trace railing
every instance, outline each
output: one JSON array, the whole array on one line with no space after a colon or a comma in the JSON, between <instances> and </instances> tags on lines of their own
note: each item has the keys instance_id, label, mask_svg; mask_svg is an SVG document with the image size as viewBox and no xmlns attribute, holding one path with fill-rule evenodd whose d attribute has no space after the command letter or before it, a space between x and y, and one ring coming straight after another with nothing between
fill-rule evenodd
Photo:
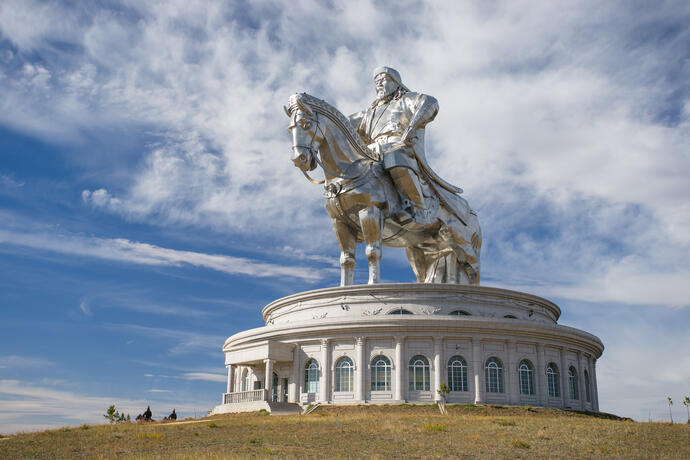
<instances>
[{"instance_id":1,"label":"railing","mask_svg":"<svg viewBox=\"0 0 690 460\"><path fill-rule=\"evenodd\" d=\"M257 390L243 391L244 392L224 393L223 396L223 404L229 404L250 402L257 401L266 401L266 389L259 389Z\"/></svg>"}]
</instances>

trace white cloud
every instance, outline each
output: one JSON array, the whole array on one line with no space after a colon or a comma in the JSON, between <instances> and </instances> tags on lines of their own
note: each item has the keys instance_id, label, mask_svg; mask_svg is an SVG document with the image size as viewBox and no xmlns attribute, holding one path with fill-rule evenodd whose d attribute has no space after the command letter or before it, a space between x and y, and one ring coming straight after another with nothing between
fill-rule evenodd
<instances>
[{"instance_id":1,"label":"white cloud","mask_svg":"<svg viewBox=\"0 0 690 460\"><path fill-rule=\"evenodd\" d=\"M86 300L82 300L79 305L79 308L82 313L86 316L91 316L92 313L91 310L90 306L87 304Z\"/></svg>"},{"instance_id":2,"label":"white cloud","mask_svg":"<svg viewBox=\"0 0 690 460\"><path fill-rule=\"evenodd\" d=\"M249 259L224 255L203 253L170 249L150 244L130 241L122 238L112 239L38 233L23 233L0 229L0 243L25 246L36 249L53 251L73 255L93 257L109 260L146 265L169 266L181 266L188 265L210 269L233 275L245 275L261 277L282 277L299 278L312 281L320 278L319 271L304 267L282 265L253 261Z\"/></svg>"},{"instance_id":3,"label":"white cloud","mask_svg":"<svg viewBox=\"0 0 690 460\"><path fill-rule=\"evenodd\" d=\"M211 350L220 352L223 343L226 337L164 328L160 328L129 324L125 325L122 324L110 325L110 327L117 330L127 329L129 331L145 337L159 339L165 339L166 343L172 344L169 353L174 355L197 352L200 350Z\"/></svg>"},{"instance_id":4,"label":"white cloud","mask_svg":"<svg viewBox=\"0 0 690 460\"><path fill-rule=\"evenodd\" d=\"M176 407L178 414L183 417L196 412L198 408L205 405L191 402L181 404L177 401L163 400L129 399L110 396L91 396L67 391L57 390L50 386L39 386L26 381L14 380L0 380L0 429L2 433L11 433L23 431L30 431L84 423L101 424L105 422L103 415L108 407L113 403L120 412L128 413L133 417L151 403L154 410L154 417L159 418L169 414L157 412L159 407L168 408Z\"/></svg>"},{"instance_id":5,"label":"white cloud","mask_svg":"<svg viewBox=\"0 0 690 460\"><path fill-rule=\"evenodd\" d=\"M190 373L185 373L183 377L188 380L198 380L214 382L223 382L223 383L227 381L227 376L222 374L209 373L205 372L192 372Z\"/></svg>"},{"instance_id":6,"label":"white cloud","mask_svg":"<svg viewBox=\"0 0 690 460\"><path fill-rule=\"evenodd\" d=\"M53 362L42 358L28 356L12 355L9 355L0 357L0 367L7 368L43 368L51 366L55 366Z\"/></svg>"}]
</instances>

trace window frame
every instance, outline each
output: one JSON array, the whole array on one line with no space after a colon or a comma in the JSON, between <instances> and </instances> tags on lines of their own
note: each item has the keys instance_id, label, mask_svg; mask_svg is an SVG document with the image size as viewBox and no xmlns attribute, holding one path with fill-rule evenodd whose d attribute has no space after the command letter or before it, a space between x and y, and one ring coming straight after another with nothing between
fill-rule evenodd
<instances>
[{"instance_id":1,"label":"window frame","mask_svg":"<svg viewBox=\"0 0 690 460\"><path fill-rule=\"evenodd\" d=\"M468 368L467 361L460 355L454 355L449 359L447 364L448 384L451 392L465 392L469 391L468 380ZM459 362L459 366L455 364Z\"/></svg>"},{"instance_id":2,"label":"window frame","mask_svg":"<svg viewBox=\"0 0 690 460\"><path fill-rule=\"evenodd\" d=\"M552 362L547 365L546 370L547 384L548 396L554 398L560 398L560 374L558 366Z\"/></svg>"},{"instance_id":3,"label":"window frame","mask_svg":"<svg viewBox=\"0 0 690 460\"><path fill-rule=\"evenodd\" d=\"M334 386L334 392L354 392L354 364L351 358L347 356L342 356L337 361L335 365Z\"/></svg>"},{"instance_id":4,"label":"window frame","mask_svg":"<svg viewBox=\"0 0 690 460\"><path fill-rule=\"evenodd\" d=\"M535 390L534 371L534 367L532 363L527 359L522 359L518 365L518 374L519 390L521 395L532 396L536 394Z\"/></svg>"},{"instance_id":5,"label":"window frame","mask_svg":"<svg viewBox=\"0 0 690 460\"><path fill-rule=\"evenodd\" d=\"M485 361L485 389L486 393L495 393L500 394L505 392L503 369L502 361L499 358L492 356Z\"/></svg>"},{"instance_id":6,"label":"window frame","mask_svg":"<svg viewBox=\"0 0 690 460\"><path fill-rule=\"evenodd\" d=\"M309 358L305 363L303 368L304 372L304 380L303 393L318 393L320 385L320 366L318 361L314 358ZM311 379L309 375L315 376L315 379Z\"/></svg>"},{"instance_id":7,"label":"window frame","mask_svg":"<svg viewBox=\"0 0 690 460\"><path fill-rule=\"evenodd\" d=\"M392 387L391 381L392 373L392 368L391 361L386 355L375 355L370 362L370 387L372 392L381 391L391 391ZM384 379L380 379L382 375ZM383 362L383 365L378 363Z\"/></svg>"},{"instance_id":8,"label":"window frame","mask_svg":"<svg viewBox=\"0 0 690 460\"><path fill-rule=\"evenodd\" d=\"M430 360L425 356L421 354L416 354L409 361L408 369L409 373L409 391L430 391ZM421 379L417 378L421 375ZM421 362L421 364L417 363Z\"/></svg>"},{"instance_id":9,"label":"window frame","mask_svg":"<svg viewBox=\"0 0 690 460\"><path fill-rule=\"evenodd\" d=\"M579 400L580 398L579 384L578 380L578 375L577 371L574 366L570 366L568 370L569 395L569 399L574 400Z\"/></svg>"}]
</instances>

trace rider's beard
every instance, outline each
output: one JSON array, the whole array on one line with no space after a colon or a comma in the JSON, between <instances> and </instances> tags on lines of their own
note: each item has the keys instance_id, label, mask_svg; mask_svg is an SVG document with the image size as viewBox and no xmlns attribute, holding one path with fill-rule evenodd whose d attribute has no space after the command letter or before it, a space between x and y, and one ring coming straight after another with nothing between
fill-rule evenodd
<instances>
[{"instance_id":1,"label":"rider's beard","mask_svg":"<svg viewBox=\"0 0 690 460\"><path fill-rule=\"evenodd\" d=\"M377 97L373 103L372 106L376 106L381 104L390 102L396 95L398 92L399 88L395 88L397 89L393 91L388 94L381 97L380 96L379 98L377 93Z\"/></svg>"}]
</instances>

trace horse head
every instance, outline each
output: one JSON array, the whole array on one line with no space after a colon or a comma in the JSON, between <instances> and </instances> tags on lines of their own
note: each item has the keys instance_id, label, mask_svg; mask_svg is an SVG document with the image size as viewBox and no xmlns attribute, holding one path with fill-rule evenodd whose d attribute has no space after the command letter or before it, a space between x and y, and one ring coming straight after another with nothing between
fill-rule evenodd
<instances>
[{"instance_id":1,"label":"horse head","mask_svg":"<svg viewBox=\"0 0 690 460\"><path fill-rule=\"evenodd\" d=\"M298 93L291 96L288 102L288 106L284 108L286 113L291 120L287 130L291 132L293 140L292 151L292 160L294 164L304 172L316 169L316 157L320 144L323 140L323 136L319 129L318 116L314 111L310 109L304 101L305 93Z\"/></svg>"}]
</instances>

